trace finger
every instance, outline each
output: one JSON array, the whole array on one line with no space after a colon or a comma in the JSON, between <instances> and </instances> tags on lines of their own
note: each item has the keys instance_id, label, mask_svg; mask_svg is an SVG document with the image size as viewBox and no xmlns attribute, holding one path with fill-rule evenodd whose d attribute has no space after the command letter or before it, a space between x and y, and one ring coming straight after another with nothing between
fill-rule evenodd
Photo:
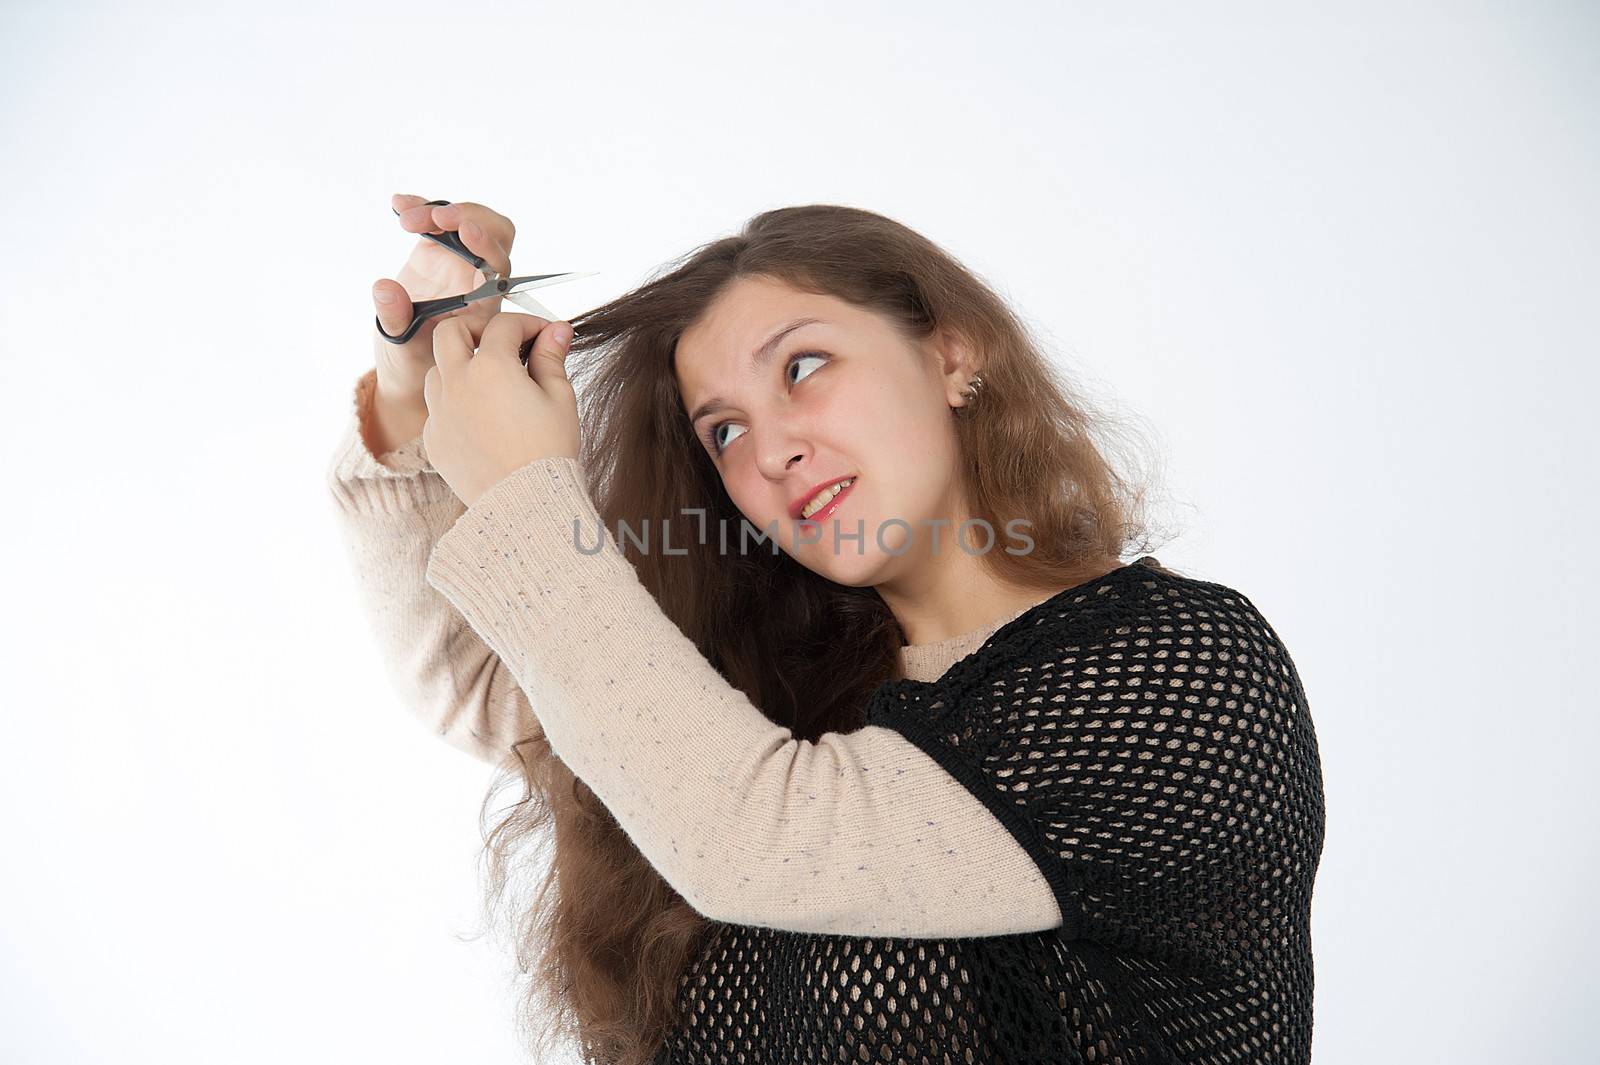
<instances>
[{"instance_id":1,"label":"finger","mask_svg":"<svg viewBox=\"0 0 1600 1065\"><path fill-rule=\"evenodd\" d=\"M436 364L428 370L425 376L423 392L425 405L431 413L438 405L438 391L441 386L441 374Z\"/></svg>"},{"instance_id":2,"label":"finger","mask_svg":"<svg viewBox=\"0 0 1600 1065\"><path fill-rule=\"evenodd\" d=\"M527 363L528 372L542 387L558 386L570 388L564 364L573 334L570 322L558 320L541 330L534 340Z\"/></svg>"},{"instance_id":3,"label":"finger","mask_svg":"<svg viewBox=\"0 0 1600 1065\"><path fill-rule=\"evenodd\" d=\"M445 383L458 373L464 371L473 356L473 339L467 322L458 316L440 320L434 330L432 340L435 364Z\"/></svg>"},{"instance_id":4,"label":"finger","mask_svg":"<svg viewBox=\"0 0 1600 1065\"><path fill-rule=\"evenodd\" d=\"M395 280L385 278L374 283L372 293L377 318L385 332L393 336L403 332L409 325L412 319L413 305L405 288ZM388 303L383 299L388 296Z\"/></svg>"},{"instance_id":5,"label":"finger","mask_svg":"<svg viewBox=\"0 0 1600 1065\"><path fill-rule=\"evenodd\" d=\"M539 316L515 312L500 312L490 318L484 328L477 354L519 359L522 348L533 341L549 324L547 320Z\"/></svg>"},{"instance_id":6,"label":"finger","mask_svg":"<svg viewBox=\"0 0 1600 1065\"><path fill-rule=\"evenodd\" d=\"M515 235L515 226L509 218L479 203L462 201L431 208L433 222L436 227L465 232L465 224L470 223L475 224L508 251L513 247Z\"/></svg>"},{"instance_id":7,"label":"finger","mask_svg":"<svg viewBox=\"0 0 1600 1065\"><path fill-rule=\"evenodd\" d=\"M475 254L486 260L491 268L501 277L509 277L511 270L509 253L493 235L469 220L464 223L459 235L462 242Z\"/></svg>"},{"instance_id":8,"label":"finger","mask_svg":"<svg viewBox=\"0 0 1600 1065\"><path fill-rule=\"evenodd\" d=\"M404 230L415 233L438 233L453 231L470 251L484 258L490 267L502 276L509 276L511 267L509 255L514 229L509 219L479 204L432 206L418 198L415 204L400 209L397 196L398 220Z\"/></svg>"},{"instance_id":9,"label":"finger","mask_svg":"<svg viewBox=\"0 0 1600 1065\"><path fill-rule=\"evenodd\" d=\"M406 204L396 203L392 205L397 212L397 220L404 230L415 233L439 232L443 229L434 221L432 213L434 209L419 197L415 197L413 202Z\"/></svg>"}]
</instances>

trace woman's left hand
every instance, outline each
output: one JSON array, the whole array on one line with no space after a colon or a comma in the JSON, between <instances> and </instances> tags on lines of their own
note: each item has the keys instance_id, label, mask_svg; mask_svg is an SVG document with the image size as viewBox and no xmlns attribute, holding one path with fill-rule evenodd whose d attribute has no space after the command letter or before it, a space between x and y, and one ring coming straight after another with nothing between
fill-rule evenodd
<instances>
[{"instance_id":1,"label":"woman's left hand","mask_svg":"<svg viewBox=\"0 0 1600 1065\"><path fill-rule=\"evenodd\" d=\"M439 321L433 335L435 365L424 378L424 398L428 413L421 439L430 462L462 502L471 507L486 490L531 462L547 457L579 457L580 431L575 393L563 367L572 335L571 324L522 313L501 312L488 320L474 353L472 332L460 315ZM535 341L525 368L518 356L523 343Z\"/></svg>"}]
</instances>

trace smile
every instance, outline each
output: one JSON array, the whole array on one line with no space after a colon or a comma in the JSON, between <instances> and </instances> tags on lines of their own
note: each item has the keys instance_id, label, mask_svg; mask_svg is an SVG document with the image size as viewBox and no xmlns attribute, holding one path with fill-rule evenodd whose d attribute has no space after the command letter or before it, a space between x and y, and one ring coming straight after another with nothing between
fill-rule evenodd
<instances>
[{"instance_id":1,"label":"smile","mask_svg":"<svg viewBox=\"0 0 1600 1065\"><path fill-rule=\"evenodd\" d=\"M801 521L821 521L837 510L843 498L850 490L856 479L851 476L819 492L802 510Z\"/></svg>"}]
</instances>

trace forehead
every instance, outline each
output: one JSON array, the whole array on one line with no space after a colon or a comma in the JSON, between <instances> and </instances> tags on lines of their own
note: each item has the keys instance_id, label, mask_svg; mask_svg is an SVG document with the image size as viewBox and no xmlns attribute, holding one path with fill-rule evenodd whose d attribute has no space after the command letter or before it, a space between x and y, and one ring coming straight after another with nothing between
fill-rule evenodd
<instances>
[{"instance_id":1,"label":"forehead","mask_svg":"<svg viewBox=\"0 0 1600 1065\"><path fill-rule=\"evenodd\" d=\"M848 324L863 312L834 296L798 291L780 281L763 277L745 277L733 282L681 336L676 347L674 363L682 392L690 401L712 383L745 366L753 352L779 328L800 317L816 317L830 324ZM819 330L826 326L807 326Z\"/></svg>"}]
</instances>

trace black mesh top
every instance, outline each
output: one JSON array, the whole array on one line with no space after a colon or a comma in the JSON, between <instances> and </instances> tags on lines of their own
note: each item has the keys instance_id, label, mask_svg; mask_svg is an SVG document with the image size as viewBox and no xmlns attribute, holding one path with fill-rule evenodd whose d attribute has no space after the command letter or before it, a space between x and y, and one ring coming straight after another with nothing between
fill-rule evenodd
<instances>
[{"instance_id":1,"label":"black mesh top","mask_svg":"<svg viewBox=\"0 0 1600 1065\"><path fill-rule=\"evenodd\" d=\"M1245 596L1225 586L1152 569L1148 556L1093 581L1065 590L1009 621L936 681L893 680L874 691L867 722L899 731L977 795L1033 857L1054 891L1065 921L1055 930L1010 935L935 939L807 933L720 923L680 983L680 1020L655 1059L658 1065L810 1065L814 1063L1293 1063L1309 1061L1314 1007L1310 903L1325 830L1318 745L1297 669L1273 629Z\"/></svg>"}]
</instances>

